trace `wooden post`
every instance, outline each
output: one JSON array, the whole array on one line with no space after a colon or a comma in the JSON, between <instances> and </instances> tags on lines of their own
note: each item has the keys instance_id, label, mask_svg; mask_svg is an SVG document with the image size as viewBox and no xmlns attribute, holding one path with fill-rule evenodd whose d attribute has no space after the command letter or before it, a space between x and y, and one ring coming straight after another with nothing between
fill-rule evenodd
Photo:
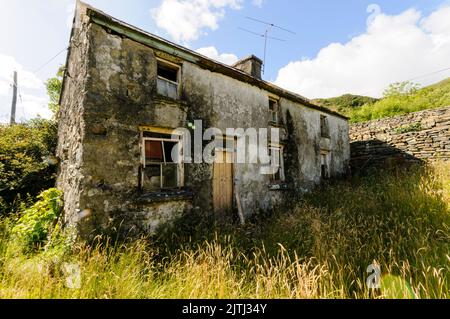
<instances>
[{"instance_id":1,"label":"wooden post","mask_svg":"<svg viewBox=\"0 0 450 319\"><path fill-rule=\"evenodd\" d=\"M245 225L245 220L242 207L239 191L239 188L236 184L235 189L236 200L238 211L238 213L241 225Z\"/></svg>"},{"instance_id":2,"label":"wooden post","mask_svg":"<svg viewBox=\"0 0 450 319\"><path fill-rule=\"evenodd\" d=\"M13 91L13 95L11 111L10 124L12 125L16 123L16 113L17 95L17 71L14 71Z\"/></svg>"}]
</instances>

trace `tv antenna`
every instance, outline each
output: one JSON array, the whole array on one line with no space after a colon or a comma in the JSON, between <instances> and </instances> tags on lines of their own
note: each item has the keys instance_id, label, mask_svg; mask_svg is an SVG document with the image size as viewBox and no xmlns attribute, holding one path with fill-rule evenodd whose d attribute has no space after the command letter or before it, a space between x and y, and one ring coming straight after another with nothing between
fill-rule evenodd
<instances>
[{"instance_id":1,"label":"tv antenna","mask_svg":"<svg viewBox=\"0 0 450 319\"><path fill-rule=\"evenodd\" d=\"M250 17L246 17L246 19L266 25L266 28L264 33L260 33L256 32L240 27L238 28L241 30L254 35L256 36L263 37L264 39L264 48L263 69L262 71L264 75L266 63L267 48L267 44L269 39L283 42L286 42L286 40L279 38L269 36L270 31L274 28L278 29L291 34L296 35L296 33L287 29L269 22L264 21Z\"/></svg>"}]
</instances>

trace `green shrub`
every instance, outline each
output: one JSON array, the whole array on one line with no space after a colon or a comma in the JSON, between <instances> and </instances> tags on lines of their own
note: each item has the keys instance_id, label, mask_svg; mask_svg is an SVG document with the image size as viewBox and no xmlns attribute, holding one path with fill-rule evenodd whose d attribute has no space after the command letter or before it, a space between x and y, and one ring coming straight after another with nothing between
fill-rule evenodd
<instances>
[{"instance_id":1,"label":"green shrub","mask_svg":"<svg viewBox=\"0 0 450 319\"><path fill-rule=\"evenodd\" d=\"M413 132L418 132L422 130L423 128L421 123L419 122L417 123L416 123L398 128L395 133L402 134Z\"/></svg>"},{"instance_id":2,"label":"green shrub","mask_svg":"<svg viewBox=\"0 0 450 319\"><path fill-rule=\"evenodd\" d=\"M9 126L0 126L0 215L7 215L20 209L21 203L33 201L36 196L44 190L55 186L56 166L48 161L48 157L53 157L56 148L57 140L57 126L56 122L42 119L36 119L24 124L20 124Z\"/></svg>"},{"instance_id":3,"label":"green shrub","mask_svg":"<svg viewBox=\"0 0 450 319\"><path fill-rule=\"evenodd\" d=\"M51 229L56 226L56 222L62 211L62 192L53 188L43 192L37 197L38 201L32 206L24 211L22 216L12 230L12 237L26 250L33 250L44 245L48 238Z\"/></svg>"}]
</instances>

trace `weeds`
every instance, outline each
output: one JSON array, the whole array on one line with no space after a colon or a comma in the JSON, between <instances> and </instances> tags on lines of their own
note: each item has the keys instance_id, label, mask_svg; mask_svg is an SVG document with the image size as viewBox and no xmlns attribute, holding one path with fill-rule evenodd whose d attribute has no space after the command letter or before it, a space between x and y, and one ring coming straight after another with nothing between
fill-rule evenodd
<instances>
[{"instance_id":1,"label":"weeds","mask_svg":"<svg viewBox=\"0 0 450 319\"><path fill-rule=\"evenodd\" d=\"M354 177L325 186L321 190L298 198L295 205L281 207L267 217L243 228L230 227L213 228L191 222L193 232L168 232L159 238L143 239L127 244L120 244L101 239L90 245L82 244L73 245L68 254L49 254L45 251L8 255L12 222L5 219L0 222L0 298L374 298L450 298L450 163L441 163L430 167L416 167L405 170L399 169ZM367 266L376 263L381 267L381 288L374 292L367 289Z\"/></svg>"}]
</instances>

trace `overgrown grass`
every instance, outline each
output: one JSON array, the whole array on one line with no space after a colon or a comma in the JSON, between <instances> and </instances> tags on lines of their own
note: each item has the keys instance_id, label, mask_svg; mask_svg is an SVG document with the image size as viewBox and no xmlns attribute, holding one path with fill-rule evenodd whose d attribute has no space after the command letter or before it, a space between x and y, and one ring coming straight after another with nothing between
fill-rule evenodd
<instances>
[{"instance_id":1,"label":"overgrown grass","mask_svg":"<svg viewBox=\"0 0 450 319\"><path fill-rule=\"evenodd\" d=\"M32 254L24 254L8 248L11 244L10 234L13 222L4 219L0 225L0 298L370 298L450 298L450 163L441 163L431 167L417 167L404 170L398 169L355 177L326 186L316 192L292 201L271 214L242 228L230 227L212 228L190 222L192 228L185 231L168 232L158 238L144 239L126 244L114 243L100 239L91 245L77 244L68 254L52 253L51 249ZM382 272L382 289L371 291L366 287L367 267L373 263L379 264ZM76 277L79 266L81 288L68 288ZM195 233L188 235L195 228Z\"/></svg>"}]
</instances>

